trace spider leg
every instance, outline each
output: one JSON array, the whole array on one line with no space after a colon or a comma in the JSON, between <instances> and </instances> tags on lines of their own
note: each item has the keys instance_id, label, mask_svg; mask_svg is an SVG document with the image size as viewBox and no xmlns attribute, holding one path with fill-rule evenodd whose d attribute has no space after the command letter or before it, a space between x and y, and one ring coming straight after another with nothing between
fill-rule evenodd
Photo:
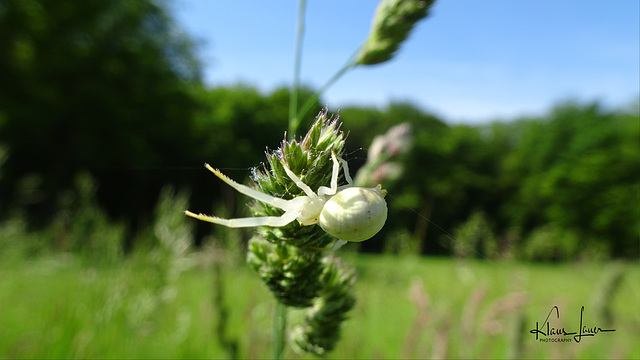
<instances>
[{"instance_id":1,"label":"spider leg","mask_svg":"<svg viewBox=\"0 0 640 360\"><path fill-rule=\"evenodd\" d=\"M275 216L261 217L238 218L234 219L225 219L202 214L196 214L189 211L184 211L185 215L201 220L233 228L264 226L279 227L283 226L295 220L297 215L295 212L291 211L286 212L280 217Z\"/></svg>"},{"instance_id":2,"label":"spider leg","mask_svg":"<svg viewBox=\"0 0 640 360\"><path fill-rule=\"evenodd\" d=\"M331 187L329 188L322 186L319 188L318 193L320 195L335 195L338 190L338 179L340 167L340 163L338 161L334 151L332 151L332 156L333 164L331 180ZM343 167L346 166L345 171L345 177L350 185L352 184L351 179L348 173L348 166L344 160L340 159L343 165Z\"/></svg>"},{"instance_id":3,"label":"spider leg","mask_svg":"<svg viewBox=\"0 0 640 360\"><path fill-rule=\"evenodd\" d=\"M353 181L349 173L349 168L347 163L344 159L340 158L339 161L341 162L344 172L345 179L349 185L353 185Z\"/></svg>"},{"instance_id":4,"label":"spider leg","mask_svg":"<svg viewBox=\"0 0 640 360\"><path fill-rule=\"evenodd\" d=\"M340 164L339 164L334 151L332 149L332 154L331 152L333 164L331 182L331 189L333 194L337 193L338 183L338 179L340 167Z\"/></svg>"},{"instance_id":5,"label":"spider leg","mask_svg":"<svg viewBox=\"0 0 640 360\"><path fill-rule=\"evenodd\" d=\"M222 173L217 169L212 168L209 164L205 164L205 167L212 172L219 178L226 183L241 193L264 203L270 205L286 210L290 205L288 200L284 200L279 198L268 195L238 183L234 181Z\"/></svg>"},{"instance_id":6,"label":"spider leg","mask_svg":"<svg viewBox=\"0 0 640 360\"><path fill-rule=\"evenodd\" d=\"M334 246L333 246L331 250L337 250L347 243L347 241L343 240L337 240L337 241Z\"/></svg>"},{"instance_id":7,"label":"spider leg","mask_svg":"<svg viewBox=\"0 0 640 360\"><path fill-rule=\"evenodd\" d=\"M304 191L307 196L311 197L315 197L316 195L310 187L302 182L283 162L282 165L285 171L290 178L298 187Z\"/></svg>"}]
</instances>

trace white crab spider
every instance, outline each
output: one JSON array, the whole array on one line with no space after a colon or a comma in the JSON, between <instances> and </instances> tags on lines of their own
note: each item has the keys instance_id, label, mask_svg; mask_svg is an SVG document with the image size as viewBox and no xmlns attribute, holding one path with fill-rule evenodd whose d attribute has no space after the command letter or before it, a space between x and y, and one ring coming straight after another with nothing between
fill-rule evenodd
<instances>
[{"instance_id":1,"label":"white crab spider","mask_svg":"<svg viewBox=\"0 0 640 360\"><path fill-rule=\"evenodd\" d=\"M185 211L186 215L201 220L234 228L264 226L280 227L286 225L295 220L304 226L319 224L324 231L342 241L336 245L336 249L347 241L356 242L367 240L379 232L385 223L387 216L387 206L384 198L387 190L382 190L380 185L374 188L355 187L350 176L347 163L342 159L338 162L336 155L332 152L333 167L330 187L321 186L316 194L305 184L283 163L284 170L294 183L305 192L306 196L299 196L290 200L286 200L263 193L233 181L218 170L205 163L205 167L226 183L241 193L269 205L282 209L286 212L281 216L251 217L247 218L227 219ZM338 186L338 178L341 162L348 185Z\"/></svg>"}]
</instances>

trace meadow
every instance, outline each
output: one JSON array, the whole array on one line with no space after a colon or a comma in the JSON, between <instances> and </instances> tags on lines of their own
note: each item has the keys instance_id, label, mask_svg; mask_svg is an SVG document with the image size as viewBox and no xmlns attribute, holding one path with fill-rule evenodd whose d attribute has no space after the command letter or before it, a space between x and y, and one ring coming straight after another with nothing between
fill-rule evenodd
<instances>
[{"instance_id":1,"label":"meadow","mask_svg":"<svg viewBox=\"0 0 640 360\"><path fill-rule=\"evenodd\" d=\"M357 303L350 315L337 348L327 358L640 358L640 269L635 262L532 263L408 256L356 254L347 247L341 253L345 263L354 265L359 276L355 286ZM156 252L128 257L115 266L86 261L77 256L60 254L44 255L30 260L5 258L0 264L0 358L231 358L270 358L272 319L274 300L255 275L242 261L242 252L211 247L171 260ZM583 326L616 330L566 343L539 341L530 330L541 327L554 305L558 307L559 319L553 314L549 319L550 326L570 332L579 330L580 310L584 305ZM287 348L285 358L313 358L299 355ZM292 310L288 320L294 324L302 314Z\"/></svg>"},{"instance_id":2,"label":"meadow","mask_svg":"<svg viewBox=\"0 0 640 360\"><path fill-rule=\"evenodd\" d=\"M349 311L339 343L325 358L640 358L640 296L638 178L638 101L616 110L597 103L561 102L546 113L472 125L441 118L408 101L333 109L335 123L292 145L323 112L323 92L351 68L380 64L391 59L433 1L401 1L408 7L383 6L363 46L319 90L300 84L305 4L301 1L292 84L265 92L249 84L207 86L196 40L180 27L169 0L68 1L62 6L47 0L0 2L0 46L6 55L0 58L0 132L0 358L251 358L281 358L278 346L273 352L275 299L245 261L247 247L237 246L256 234L207 225L184 217L184 208L228 218L247 217L246 201L201 166L206 160L240 183L251 177L264 192L287 199L308 194L295 189L282 165L296 171L314 191L332 183L331 153L344 158L354 178L371 187L381 183L388 192L388 218L378 239L340 248L337 256L357 269L354 309L350 290L327 281L304 282L329 262L306 262L305 251L285 259L276 249L263 263L297 276L286 278L316 302L316 308ZM324 251L320 229L294 227L260 230L265 243L286 241L289 248ZM318 311L313 328L325 341L341 323L343 311ZM302 321L306 313L301 310L289 311L290 326ZM254 206L250 213L275 216L268 207ZM285 347L285 358L312 358ZM578 330L595 336L573 337Z\"/></svg>"}]
</instances>

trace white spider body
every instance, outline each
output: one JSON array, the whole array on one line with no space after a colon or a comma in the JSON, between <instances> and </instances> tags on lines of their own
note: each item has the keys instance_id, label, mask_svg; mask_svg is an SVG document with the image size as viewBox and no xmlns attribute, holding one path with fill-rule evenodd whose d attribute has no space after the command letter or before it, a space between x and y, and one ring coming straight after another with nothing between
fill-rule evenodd
<instances>
[{"instance_id":1,"label":"white spider body","mask_svg":"<svg viewBox=\"0 0 640 360\"><path fill-rule=\"evenodd\" d=\"M379 232L385 223L387 215L387 207L383 192L380 188L372 188L350 187L337 193L326 202L320 214L319 224L324 231L342 240L356 242L367 240Z\"/></svg>"},{"instance_id":2,"label":"white spider body","mask_svg":"<svg viewBox=\"0 0 640 360\"><path fill-rule=\"evenodd\" d=\"M300 210L296 219L301 225L306 226L317 224L319 221L319 216L326 202L328 197L327 195L320 196L308 197L307 201L304 205L300 206Z\"/></svg>"},{"instance_id":3,"label":"white spider body","mask_svg":"<svg viewBox=\"0 0 640 360\"><path fill-rule=\"evenodd\" d=\"M286 212L280 217L273 216L232 219L226 219L185 211L186 215L202 220L234 228L245 227L264 226L281 227L295 220L304 226L319 224L324 231L341 240L357 242L367 240L376 234L384 225L387 215L387 207L384 198L386 191L379 186L375 188L354 187L348 169L346 161L340 159L340 164L334 153L332 153L333 167L330 187L321 186L316 194L293 173L287 166L283 164L285 172L298 187L305 192L306 196L299 196L290 200L286 200L271 196L237 183L207 164L204 166L226 183L242 193L264 203L281 209ZM348 184L340 187L337 184L341 162L344 170L344 174Z\"/></svg>"}]
</instances>

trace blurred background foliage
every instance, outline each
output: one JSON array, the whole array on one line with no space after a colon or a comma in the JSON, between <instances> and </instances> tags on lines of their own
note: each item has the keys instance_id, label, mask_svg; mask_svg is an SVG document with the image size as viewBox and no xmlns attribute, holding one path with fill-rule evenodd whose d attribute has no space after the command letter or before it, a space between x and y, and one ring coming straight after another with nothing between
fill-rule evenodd
<instances>
[{"instance_id":1,"label":"blurred background foliage","mask_svg":"<svg viewBox=\"0 0 640 360\"><path fill-rule=\"evenodd\" d=\"M181 189L190 209L232 217L248 215L244 200L201 167L203 162L211 163L238 181L249 180L252 166L261 166L266 148L276 148L287 127L289 90L284 87L266 94L249 85L209 88L201 84L201 68L194 43L173 20L165 2L148 0L98 0L90 1L0 0L0 185L0 242L6 244L19 237L27 254L50 251L97 252L115 258L160 242L144 235L157 229L158 215L154 211L163 192ZM361 252L410 252L433 255L550 260L585 258L638 258L640 226L640 124L637 102L626 109L605 109L597 103L560 103L543 116L474 125L454 125L407 102L394 102L384 108L349 107L329 110L338 112L348 133L346 155L354 175L366 159L366 152L374 137L403 122L412 128L413 148L399 159L404 171L400 180L384 185L389 191L389 220L382 232L372 240L361 244ZM201 246L207 234L227 231L197 223L192 245ZM301 104L313 94L313 89L304 88L300 96ZM310 114L320 111L321 100ZM311 115L301 129L313 122ZM241 235L248 240L251 229Z\"/></svg>"}]
</instances>

